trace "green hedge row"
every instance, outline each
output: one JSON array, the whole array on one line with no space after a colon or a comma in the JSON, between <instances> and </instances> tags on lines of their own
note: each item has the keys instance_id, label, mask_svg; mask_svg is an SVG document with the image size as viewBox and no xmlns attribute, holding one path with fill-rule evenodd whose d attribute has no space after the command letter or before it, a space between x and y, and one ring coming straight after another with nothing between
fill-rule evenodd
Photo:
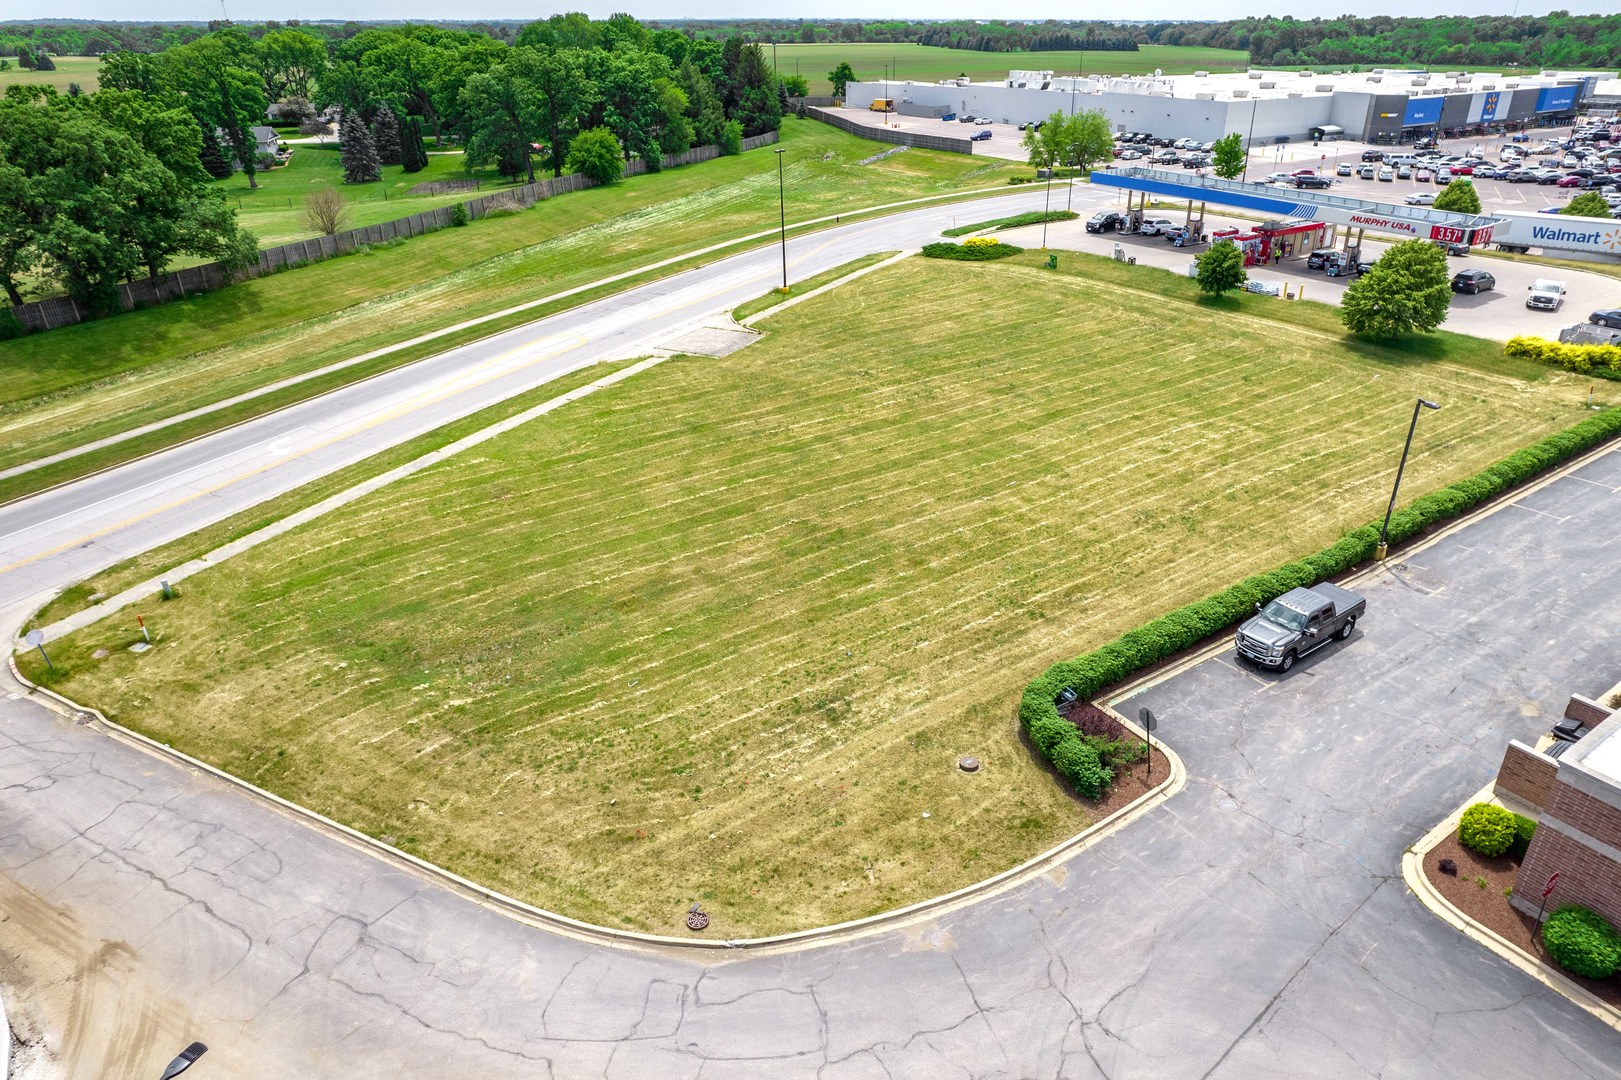
<instances>
[{"instance_id":1,"label":"green hedge row","mask_svg":"<svg viewBox=\"0 0 1621 1080\"><path fill-rule=\"evenodd\" d=\"M1515 336L1506 343L1505 352L1508 356L1528 359L1579 374L1591 374L1606 378L1621 379L1621 346L1565 343L1528 336Z\"/></svg>"},{"instance_id":2,"label":"green hedge row","mask_svg":"<svg viewBox=\"0 0 1621 1080\"><path fill-rule=\"evenodd\" d=\"M1621 964L1621 936L1602 915L1585 907L1570 905L1560 908L1548 917L1542 928L1543 942L1549 954L1562 968L1584 977L1594 979L1610 978Z\"/></svg>"},{"instance_id":3,"label":"green hedge row","mask_svg":"<svg viewBox=\"0 0 1621 1080\"><path fill-rule=\"evenodd\" d=\"M926 245L922 248L922 254L927 257L953 259L967 261L990 261L1022 253L1024 249L1010 244L1000 243L978 245L939 242Z\"/></svg>"},{"instance_id":4,"label":"green hedge row","mask_svg":"<svg viewBox=\"0 0 1621 1080\"><path fill-rule=\"evenodd\" d=\"M942 235L949 237L955 237L986 229L995 229L1002 230L1050 222L1073 220L1079 217L1079 213L1072 211L1044 211L1042 212L1029 212L998 219L943 230Z\"/></svg>"},{"instance_id":5,"label":"green hedge row","mask_svg":"<svg viewBox=\"0 0 1621 1080\"><path fill-rule=\"evenodd\" d=\"M1083 656L1054 664L1027 685L1018 708L1020 721L1037 751L1071 782L1080 794L1094 798L1112 783L1113 774L1084 741L1075 727L1058 715L1054 702L1060 690L1069 686L1083 699L1090 699L1139 670L1194 645L1252 615L1255 603L1264 603L1296 587L1308 586L1355 567L1373 556L1379 535L1378 525L1371 524L1355 530L1314 555L1242 581L1213 596L1175 610ZM1519 450L1476 475L1420 498L1393 515L1389 534L1392 541L1404 540L1435 524L1451 519L1620 433L1621 407L1597 413L1571 428Z\"/></svg>"}]
</instances>

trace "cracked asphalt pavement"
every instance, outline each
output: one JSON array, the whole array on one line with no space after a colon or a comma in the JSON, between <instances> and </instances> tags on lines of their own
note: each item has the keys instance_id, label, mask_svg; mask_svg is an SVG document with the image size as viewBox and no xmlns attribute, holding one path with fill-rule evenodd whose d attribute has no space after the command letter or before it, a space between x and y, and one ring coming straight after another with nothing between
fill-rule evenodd
<instances>
[{"instance_id":1,"label":"cracked asphalt pavement","mask_svg":"<svg viewBox=\"0 0 1621 1080\"><path fill-rule=\"evenodd\" d=\"M1597 692L1617 679L1621 576L1614 524L1621 509L1621 453L1611 452L1382 570L1362 585L1370 610L1350 641L1329 645L1282 677L1238 666L1228 651L1132 696L1119 707L1152 706L1190 773L1184 792L1055 870L975 904L863 939L786 953L705 955L604 947L521 924L235 791L13 695L0 704L0 971L28 1062L24 1077L152 1077L191 1038L211 1046L197 1077L526 1077L1109 1078L1398 1077L1597 1078L1621 1076L1618 1034L1439 921L1407 893L1398 873L1403 848L1493 775L1507 738L1532 736L1559 715L1570 692Z\"/></svg>"}]
</instances>

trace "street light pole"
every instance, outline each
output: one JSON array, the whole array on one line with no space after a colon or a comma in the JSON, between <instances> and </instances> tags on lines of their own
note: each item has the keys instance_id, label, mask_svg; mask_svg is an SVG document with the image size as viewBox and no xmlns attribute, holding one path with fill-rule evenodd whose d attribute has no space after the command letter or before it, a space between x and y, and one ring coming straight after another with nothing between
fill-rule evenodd
<instances>
[{"instance_id":1,"label":"street light pole","mask_svg":"<svg viewBox=\"0 0 1621 1080\"><path fill-rule=\"evenodd\" d=\"M1047 250L1047 231L1048 223L1047 219L1050 215L1050 192L1053 172L1055 171L1056 161L1049 162L1044 208L1042 238L1042 251Z\"/></svg>"},{"instance_id":2,"label":"street light pole","mask_svg":"<svg viewBox=\"0 0 1621 1080\"><path fill-rule=\"evenodd\" d=\"M1256 113L1258 109L1258 99L1252 99L1252 112L1248 135L1244 147L1244 162L1240 177L1241 181L1247 179L1247 168L1250 156Z\"/></svg>"},{"instance_id":3,"label":"street light pole","mask_svg":"<svg viewBox=\"0 0 1621 1080\"><path fill-rule=\"evenodd\" d=\"M785 205L783 170L783 155L785 150L779 147L775 151L779 168L779 229L782 264L782 281L781 292L785 293L789 292L786 262Z\"/></svg>"},{"instance_id":4,"label":"street light pole","mask_svg":"<svg viewBox=\"0 0 1621 1080\"><path fill-rule=\"evenodd\" d=\"M1387 509L1375 555L1376 561L1383 561L1386 557L1388 549L1388 529L1398 495L1399 487L1408 457L1417 422L1421 409L1439 410L1441 405L1419 397L1415 404L1409 429Z\"/></svg>"}]
</instances>

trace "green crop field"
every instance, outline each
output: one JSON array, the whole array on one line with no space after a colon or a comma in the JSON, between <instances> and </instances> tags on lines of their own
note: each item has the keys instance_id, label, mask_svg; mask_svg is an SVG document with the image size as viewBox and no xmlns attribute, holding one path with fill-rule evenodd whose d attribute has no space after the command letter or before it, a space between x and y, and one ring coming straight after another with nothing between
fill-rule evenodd
<instances>
[{"instance_id":1,"label":"green crop field","mask_svg":"<svg viewBox=\"0 0 1621 1080\"><path fill-rule=\"evenodd\" d=\"M841 61L849 62L861 81L883 80L887 68L894 79L929 82L966 75L980 81L1004 78L1009 70L1051 70L1059 74L1145 74L1159 69L1168 74L1190 73L1196 70L1220 71L1245 70L1249 54L1243 51L1181 46L1143 46L1136 52L1103 51L985 52L909 44L827 44L786 44L774 46L775 61L780 72L805 76L811 95L826 95L832 92L827 76Z\"/></svg>"},{"instance_id":2,"label":"green crop field","mask_svg":"<svg viewBox=\"0 0 1621 1080\"><path fill-rule=\"evenodd\" d=\"M777 159L770 147L545 200L520 214L485 220L178 301L0 344L0 467L27 462L432 330L715 243L776 227L778 219ZM879 146L810 120L789 120L784 129L788 222L940 193L1005 190L1008 177L1027 172L1015 163L916 150L861 165ZM1 501L242 417L240 411L122 445L0 482ZM390 364L441 350L454 342L442 341L385 360ZM423 207L421 200L402 200L399 217ZM374 366L350 370L344 380L372 373ZM303 386L298 396L330 387L324 383ZM528 321L546 312L533 311L513 321ZM277 198L268 180L264 200Z\"/></svg>"},{"instance_id":3,"label":"green crop field","mask_svg":"<svg viewBox=\"0 0 1621 1080\"><path fill-rule=\"evenodd\" d=\"M181 599L145 610L159 647L136 658L132 618L117 617L58 642L52 685L157 738L424 858L536 904L599 923L675 934L694 899L714 913L713 938L785 930L865 915L962 886L1016 863L1080 828L1088 814L1020 744L1013 707L1028 677L1166 610L1324 544L1381 512L1415 395L1442 401L1416 440L1404 491L1414 498L1584 417L1588 381L1507 360L1493 343L1443 333L1407 351L1346 341L1332 307L1243 296L1209 304L1180 276L1079 255L1048 272L1034 252L996 265L913 260L770 317L766 339L725 359L677 358L191 578ZM986 763L973 777L954 768L963 753ZM961 299L996 296L994 316Z\"/></svg>"},{"instance_id":4,"label":"green crop field","mask_svg":"<svg viewBox=\"0 0 1621 1080\"><path fill-rule=\"evenodd\" d=\"M0 93L9 85L50 85L65 93L70 83L77 83L86 94L99 89L99 57L52 57L56 70L42 72L17 68L15 57L10 57L11 66L8 70L0 71Z\"/></svg>"}]
</instances>

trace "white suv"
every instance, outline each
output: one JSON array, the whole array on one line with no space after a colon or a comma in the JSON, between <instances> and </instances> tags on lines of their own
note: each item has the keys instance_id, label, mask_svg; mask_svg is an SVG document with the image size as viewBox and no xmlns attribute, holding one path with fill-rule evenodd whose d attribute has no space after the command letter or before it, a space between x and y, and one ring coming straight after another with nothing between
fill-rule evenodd
<instances>
[{"instance_id":1,"label":"white suv","mask_svg":"<svg viewBox=\"0 0 1621 1080\"><path fill-rule=\"evenodd\" d=\"M1139 232L1144 235L1162 235L1169 232L1177 227L1175 222L1171 219L1165 218L1145 218L1140 225Z\"/></svg>"}]
</instances>

